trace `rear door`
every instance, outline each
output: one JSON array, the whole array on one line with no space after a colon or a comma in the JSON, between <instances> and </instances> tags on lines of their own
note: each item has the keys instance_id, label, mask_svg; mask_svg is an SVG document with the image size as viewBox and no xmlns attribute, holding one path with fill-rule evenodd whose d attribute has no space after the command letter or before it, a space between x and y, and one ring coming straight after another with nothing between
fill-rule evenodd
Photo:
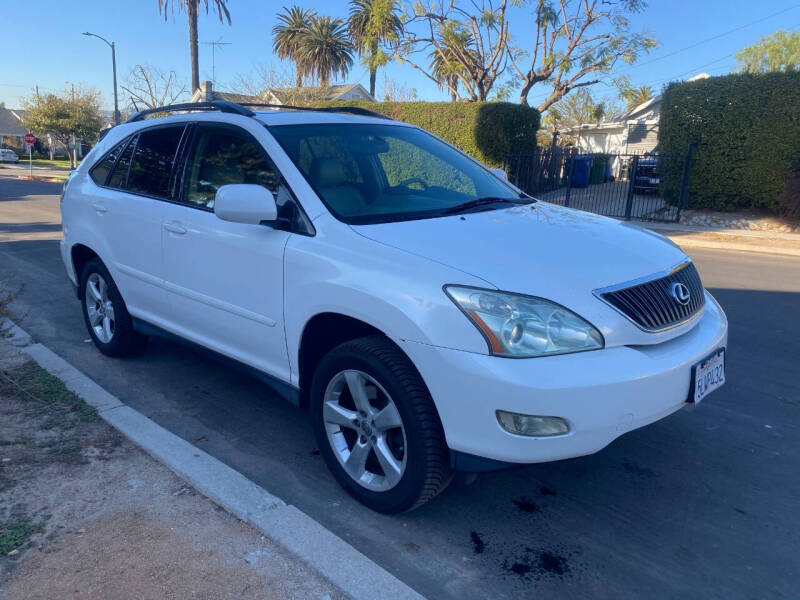
<instances>
[{"instance_id":1,"label":"rear door","mask_svg":"<svg viewBox=\"0 0 800 600\"><path fill-rule=\"evenodd\" d=\"M170 317L175 333L284 380L289 381L289 370L283 323L283 252L291 233L266 226L226 222L216 217L213 211L215 193L223 185L240 183L259 184L276 194L280 184L279 173L256 138L244 128L228 124L207 122L196 124L187 150L179 201L168 206L163 219L163 238L165 277L170 305Z\"/></svg>"},{"instance_id":2,"label":"rear door","mask_svg":"<svg viewBox=\"0 0 800 600\"><path fill-rule=\"evenodd\" d=\"M174 165L185 126L181 124L146 129L130 137L124 148L119 147L93 169L92 176L98 184L107 170L104 182L91 200L91 210L110 250L110 257L104 257L132 315L160 324L167 311L167 300L163 285L163 261L161 241L161 225L166 202L174 196Z\"/></svg>"}]
</instances>

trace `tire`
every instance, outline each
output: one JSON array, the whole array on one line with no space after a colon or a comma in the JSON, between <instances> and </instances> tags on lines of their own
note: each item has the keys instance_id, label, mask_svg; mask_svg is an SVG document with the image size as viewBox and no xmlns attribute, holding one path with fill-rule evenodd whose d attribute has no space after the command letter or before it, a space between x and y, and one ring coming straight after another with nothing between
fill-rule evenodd
<instances>
[{"instance_id":1,"label":"tire","mask_svg":"<svg viewBox=\"0 0 800 600\"><path fill-rule=\"evenodd\" d=\"M337 480L354 498L375 511L391 514L409 511L431 500L447 486L452 478L448 449L439 417L427 388L411 362L394 343L382 336L370 336L346 342L333 349L322 360L313 375L310 406L315 436L323 458ZM361 381L371 410L368 419L356 418L360 427L356 427L350 417L359 416L358 407L350 390ZM361 448L368 446L364 475L360 480L345 468L346 459L360 457L356 444ZM387 449L396 461L387 463ZM400 466L399 470L384 468L386 464ZM398 417L401 427L392 427ZM389 403L395 406L397 415L389 408ZM339 408L331 412L331 402ZM344 426L339 422L351 422Z\"/></svg>"},{"instance_id":2,"label":"tire","mask_svg":"<svg viewBox=\"0 0 800 600\"><path fill-rule=\"evenodd\" d=\"M80 298L85 324L95 345L103 354L116 357L133 355L141 351L146 343L147 337L135 331L124 301L108 270L99 259L93 258L86 263L80 276Z\"/></svg>"}]
</instances>

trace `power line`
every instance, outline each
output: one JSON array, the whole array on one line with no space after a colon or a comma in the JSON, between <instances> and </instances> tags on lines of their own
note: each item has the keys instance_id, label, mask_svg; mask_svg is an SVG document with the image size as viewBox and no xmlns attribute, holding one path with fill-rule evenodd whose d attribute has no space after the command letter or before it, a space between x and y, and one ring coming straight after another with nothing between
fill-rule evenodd
<instances>
[{"instance_id":1,"label":"power line","mask_svg":"<svg viewBox=\"0 0 800 600\"><path fill-rule=\"evenodd\" d=\"M754 21L704 39L656 58L642 62L638 62L625 69L615 72L618 74L626 72L638 67L645 66L654 62L673 56L682 52L699 46L706 43L720 38L735 32L765 21L795 9L800 8L800 4L796 4L792 6Z\"/></svg>"},{"instance_id":2,"label":"power line","mask_svg":"<svg viewBox=\"0 0 800 600\"><path fill-rule=\"evenodd\" d=\"M653 80L642 82L642 85L653 86L661 83L665 83L678 80L687 75L701 70L708 66L712 65L726 59L734 56L737 52L732 52L716 59L675 75ZM619 93L610 93L592 98L597 101L609 100L619 97ZM529 102L536 105L536 100L544 99L550 94L550 90L538 96L534 96L534 100ZM791 30L800 27L800 23L790 26ZM708 39L715 39L726 34L720 34ZM800 7L799 4L792 8ZM720 70L717 68L713 69L713 71ZM719 67L723 69L728 67ZM672 54L679 52L678 50ZM787 12L785 10L780 12Z\"/></svg>"},{"instance_id":3,"label":"power line","mask_svg":"<svg viewBox=\"0 0 800 600\"><path fill-rule=\"evenodd\" d=\"M800 8L800 4L796 4L751 22L720 33L689 45L675 50L667 54L642 62L638 62L625 69L615 71L610 75L619 75L630 71L636 68L647 65L678 54L682 52L699 46L708 42L713 41L751 26L765 21L795 9ZM534 105L537 100L541 100L547 97L550 92L543 92L540 96L533 96L536 100L529 102ZM683 75L676 75L662 80L658 80L652 83L671 81ZM736 53L731 54L707 64L712 64ZM791 30L799 26L800 24L789 27ZM702 68L701 66L687 72L687 73Z\"/></svg>"}]
</instances>

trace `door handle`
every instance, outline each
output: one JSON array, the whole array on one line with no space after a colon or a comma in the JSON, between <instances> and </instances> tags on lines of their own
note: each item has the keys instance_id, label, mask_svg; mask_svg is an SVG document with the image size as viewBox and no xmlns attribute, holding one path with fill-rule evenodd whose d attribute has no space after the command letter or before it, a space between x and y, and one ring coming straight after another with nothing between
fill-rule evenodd
<instances>
[{"instance_id":1,"label":"door handle","mask_svg":"<svg viewBox=\"0 0 800 600\"><path fill-rule=\"evenodd\" d=\"M168 231L180 235L187 233L186 229L178 224L174 223L166 223L162 226Z\"/></svg>"},{"instance_id":2,"label":"door handle","mask_svg":"<svg viewBox=\"0 0 800 600\"><path fill-rule=\"evenodd\" d=\"M104 204L105 203L99 202L93 202L92 206L96 212L100 213L104 213L108 210Z\"/></svg>"}]
</instances>

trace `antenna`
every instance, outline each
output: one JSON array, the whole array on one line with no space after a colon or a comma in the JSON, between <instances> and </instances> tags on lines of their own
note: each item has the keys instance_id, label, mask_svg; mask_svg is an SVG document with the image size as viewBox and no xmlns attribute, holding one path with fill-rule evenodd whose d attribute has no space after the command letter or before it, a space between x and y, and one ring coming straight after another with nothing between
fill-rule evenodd
<instances>
[{"instance_id":1,"label":"antenna","mask_svg":"<svg viewBox=\"0 0 800 600\"><path fill-rule=\"evenodd\" d=\"M221 47L227 45L231 45L231 43L222 42L222 36L215 41L205 42L199 42L203 44L211 46L212 52L212 82L216 88L215 67L215 52L217 47Z\"/></svg>"}]
</instances>

